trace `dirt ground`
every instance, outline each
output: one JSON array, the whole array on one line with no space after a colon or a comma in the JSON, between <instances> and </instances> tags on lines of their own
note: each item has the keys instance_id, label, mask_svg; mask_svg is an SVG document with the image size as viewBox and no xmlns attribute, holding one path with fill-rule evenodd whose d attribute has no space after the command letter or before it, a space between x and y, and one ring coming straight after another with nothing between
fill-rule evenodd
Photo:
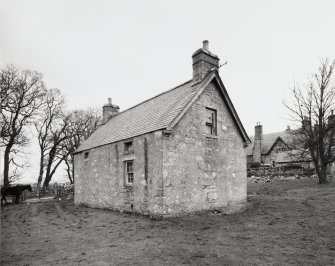
<instances>
[{"instance_id":1,"label":"dirt ground","mask_svg":"<svg viewBox=\"0 0 335 266\"><path fill-rule=\"evenodd\" d=\"M36 203L6 206L1 212L1 246L0 265L7 265L180 265L184 264L189 265L335 265L335 182L319 186L316 179L301 180L279 181L268 183L250 183L248 187L248 203L246 211L229 215L208 213L202 215L162 220L151 220L150 218L137 215L74 206L72 201Z\"/></svg>"}]
</instances>

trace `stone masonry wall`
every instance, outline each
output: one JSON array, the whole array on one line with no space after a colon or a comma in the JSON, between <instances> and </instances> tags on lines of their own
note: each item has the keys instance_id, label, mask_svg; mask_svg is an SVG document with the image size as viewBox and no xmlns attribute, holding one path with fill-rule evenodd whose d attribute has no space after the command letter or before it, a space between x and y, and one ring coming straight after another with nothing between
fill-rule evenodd
<instances>
[{"instance_id":1,"label":"stone masonry wall","mask_svg":"<svg viewBox=\"0 0 335 266\"><path fill-rule=\"evenodd\" d=\"M189 212L237 206L246 201L247 189L246 157L242 139L219 91L214 84L210 84L176 126L170 137L164 137L163 169L164 189L164 212L167 216ZM210 136L206 135L206 107L217 110L217 136Z\"/></svg>"},{"instance_id":2,"label":"stone masonry wall","mask_svg":"<svg viewBox=\"0 0 335 266\"><path fill-rule=\"evenodd\" d=\"M155 132L133 138L133 152L125 155L124 148L124 141L106 145L89 150L88 158L84 160L84 152L76 154L74 159L75 183L75 204L83 204L92 207L131 211L146 214L159 215L162 211L162 190L163 186L162 179L162 131ZM124 160L134 160L134 183L131 187L125 184ZM147 149L147 155L144 154Z\"/></svg>"}]
</instances>

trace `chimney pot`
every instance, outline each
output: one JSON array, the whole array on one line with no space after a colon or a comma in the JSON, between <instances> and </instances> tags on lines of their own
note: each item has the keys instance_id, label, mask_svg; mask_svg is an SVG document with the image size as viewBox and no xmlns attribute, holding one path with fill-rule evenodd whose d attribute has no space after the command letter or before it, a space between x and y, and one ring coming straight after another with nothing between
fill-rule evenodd
<instances>
[{"instance_id":1,"label":"chimney pot","mask_svg":"<svg viewBox=\"0 0 335 266\"><path fill-rule=\"evenodd\" d=\"M194 85L202 81L208 73L214 69L219 69L219 57L208 50L209 48L209 44L208 40L204 40L203 43L203 47L195 51L192 55L193 78L193 85Z\"/></svg>"},{"instance_id":2,"label":"chimney pot","mask_svg":"<svg viewBox=\"0 0 335 266\"><path fill-rule=\"evenodd\" d=\"M111 106L112 104L112 99L110 98L108 98L108 105Z\"/></svg>"},{"instance_id":3,"label":"chimney pot","mask_svg":"<svg viewBox=\"0 0 335 266\"><path fill-rule=\"evenodd\" d=\"M209 50L209 41L208 40L204 40L203 43L203 49L208 50Z\"/></svg>"}]
</instances>

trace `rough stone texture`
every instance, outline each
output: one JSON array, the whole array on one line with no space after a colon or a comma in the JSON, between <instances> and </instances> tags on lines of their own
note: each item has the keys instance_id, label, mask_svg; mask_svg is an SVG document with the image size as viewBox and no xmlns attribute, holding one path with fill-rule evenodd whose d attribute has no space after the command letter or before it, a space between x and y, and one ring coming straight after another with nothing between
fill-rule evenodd
<instances>
[{"instance_id":1,"label":"rough stone texture","mask_svg":"<svg viewBox=\"0 0 335 266\"><path fill-rule=\"evenodd\" d=\"M230 208L246 201L247 190L246 167L246 161L245 152L243 146L243 141L229 112L221 96L219 91L214 84L210 84L205 90L180 121L169 138L164 138L163 168L164 190L164 195L165 199L163 208L166 215L173 215L210 209L225 208ZM207 136L205 124L206 118L206 107L217 110L217 136Z\"/></svg>"},{"instance_id":2,"label":"rough stone texture","mask_svg":"<svg viewBox=\"0 0 335 266\"><path fill-rule=\"evenodd\" d=\"M165 133L161 130L133 138L133 154L124 154L124 141L121 141L89 150L88 159L84 159L84 151L75 155L75 203L88 205L92 207L105 208L124 211L131 211L154 216L172 216L187 213L215 209L223 209L230 212L240 207L242 203L246 201L247 186L246 171L246 159L243 140L215 84L211 82L204 91L194 103L171 132ZM217 136L206 135L206 107L217 110ZM124 160L134 160L134 186L125 186Z\"/></svg>"},{"instance_id":3,"label":"rough stone texture","mask_svg":"<svg viewBox=\"0 0 335 266\"><path fill-rule=\"evenodd\" d=\"M162 190L163 186L162 181L162 131L158 131L133 138L133 152L125 154L124 149L124 141L114 143L89 150L89 154L88 159L84 160L84 152L76 154L74 159L75 173L75 204L84 204L92 207L113 209L123 211L131 211L144 214L159 215L162 211ZM134 184L131 186L125 184L124 160L134 160ZM145 142L147 142L147 155L145 153ZM147 157L147 163L144 162ZM147 165L147 171L145 166Z\"/></svg>"}]
</instances>

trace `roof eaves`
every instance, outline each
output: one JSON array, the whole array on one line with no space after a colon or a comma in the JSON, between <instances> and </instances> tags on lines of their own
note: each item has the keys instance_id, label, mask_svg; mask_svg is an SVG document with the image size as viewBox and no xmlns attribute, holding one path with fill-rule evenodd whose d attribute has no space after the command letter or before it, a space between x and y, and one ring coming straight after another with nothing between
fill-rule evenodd
<instances>
[{"instance_id":1,"label":"roof eaves","mask_svg":"<svg viewBox=\"0 0 335 266\"><path fill-rule=\"evenodd\" d=\"M215 74L215 76L217 80L225 98L228 106L231 111L231 114L236 122L242 136L244 140L246 145L250 144L251 142L251 141L244 128L242 122L241 122L233 104L231 101L226 89L216 69Z\"/></svg>"},{"instance_id":2,"label":"roof eaves","mask_svg":"<svg viewBox=\"0 0 335 266\"><path fill-rule=\"evenodd\" d=\"M73 152L72 153L73 155L79 153L91 150L92 149L93 149L104 146L119 142L134 138L135 137L143 136L144 135L154 132L166 129L164 128L160 128L150 131L137 135L132 136L123 138L116 141L107 142L90 148L83 149L79 149L79 148Z\"/></svg>"}]
</instances>

